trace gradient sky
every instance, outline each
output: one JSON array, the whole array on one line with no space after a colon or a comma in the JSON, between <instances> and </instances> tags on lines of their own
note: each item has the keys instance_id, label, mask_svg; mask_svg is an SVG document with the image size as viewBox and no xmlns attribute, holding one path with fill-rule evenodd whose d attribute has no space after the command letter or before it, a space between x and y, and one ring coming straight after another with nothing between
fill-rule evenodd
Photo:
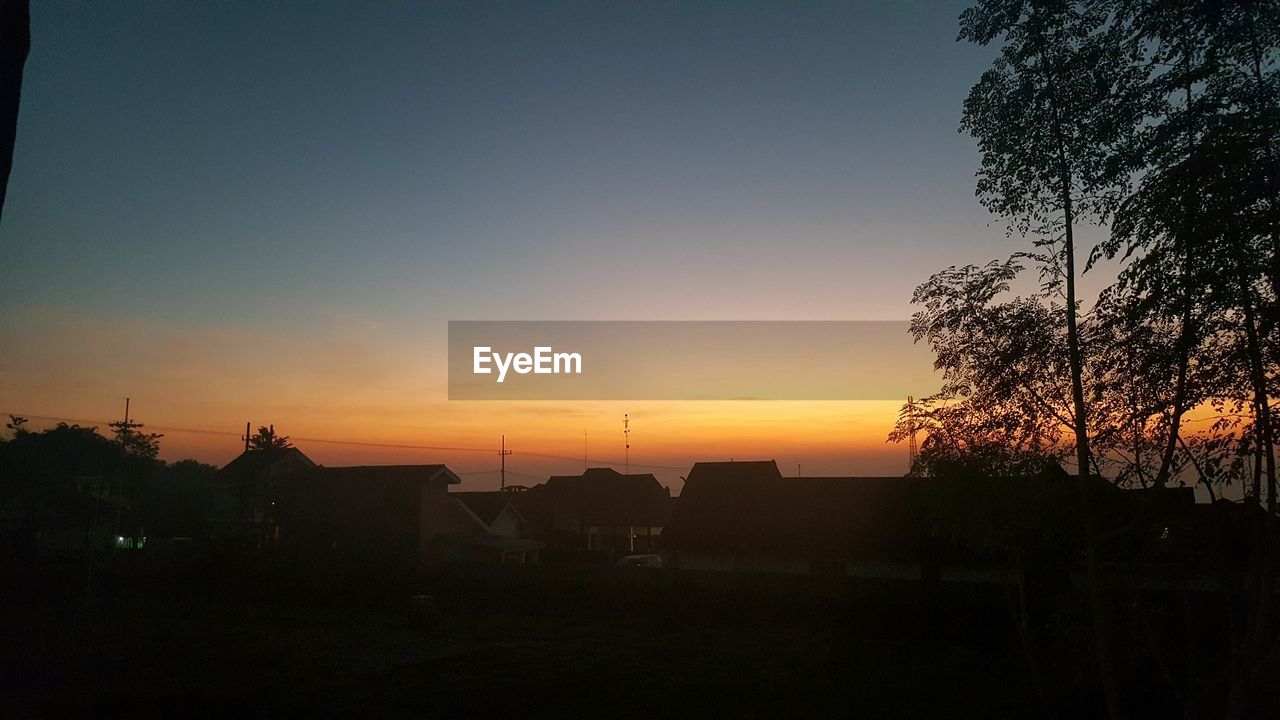
<instances>
[{"instance_id":1,"label":"gradient sky","mask_svg":"<svg viewBox=\"0 0 1280 720\"><path fill-rule=\"evenodd\" d=\"M300 438L494 448L501 432L516 451L508 466L533 476L582 466L521 451L581 457L585 429L593 459L622 459L621 414L632 413L634 461L678 468L698 459L777 458L787 473L801 462L807 475L905 472L905 448L884 445L896 403L510 404L446 402L444 342L449 319L904 319L913 287L941 267L1003 256L1016 247L973 197L976 145L957 131L962 99L995 52L954 41L961 2L774 3L38 3L32 4L33 46L26 72L15 161L0 237L0 411L95 421L116 419L128 394L138 419L159 427L217 430L226 436L167 431L161 456L223 463L235 455L246 417ZM450 461L479 489L495 484L496 455L297 442L321 463ZM677 487L679 471L660 469L659 477Z\"/></svg>"}]
</instances>

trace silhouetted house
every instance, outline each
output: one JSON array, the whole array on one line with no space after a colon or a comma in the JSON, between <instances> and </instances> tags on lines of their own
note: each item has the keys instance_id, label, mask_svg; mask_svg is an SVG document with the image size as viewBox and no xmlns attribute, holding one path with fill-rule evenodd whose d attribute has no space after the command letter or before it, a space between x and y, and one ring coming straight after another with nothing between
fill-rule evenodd
<instances>
[{"instance_id":1,"label":"silhouetted house","mask_svg":"<svg viewBox=\"0 0 1280 720\"><path fill-rule=\"evenodd\" d=\"M277 522L277 497L282 486L294 479L310 473L319 466L295 447L267 450L247 450L218 471L215 481L215 501L207 517L212 539L259 551L269 550L279 538L279 528Z\"/></svg>"},{"instance_id":2,"label":"silhouetted house","mask_svg":"<svg viewBox=\"0 0 1280 720\"><path fill-rule=\"evenodd\" d=\"M1258 560L1257 553L1263 545L1259 540L1258 533L1263 531L1268 513L1261 504L1251 501L1234 502L1222 498L1210 503L1194 504L1188 507L1185 521L1168 523L1167 530L1162 529L1160 535L1172 545L1177 556L1199 573L1222 581L1230 576L1242 577L1255 567Z\"/></svg>"},{"instance_id":3,"label":"silhouetted house","mask_svg":"<svg viewBox=\"0 0 1280 720\"><path fill-rule=\"evenodd\" d=\"M1101 559L1111 562L1172 562L1186 535L1195 524L1195 492L1193 487L1168 486L1157 488L1122 488L1102 477L1091 475L1089 480L1098 531L1105 536L1099 547ZM1040 476L1029 478L1031 491L1038 495L1037 502L1042 508L1040 515L1063 515L1073 524L1080 524L1079 476L1068 472L1052 462ZM1083 555L1083 529L1073 531L1074 553L1077 558Z\"/></svg>"},{"instance_id":4,"label":"silhouetted house","mask_svg":"<svg viewBox=\"0 0 1280 720\"><path fill-rule=\"evenodd\" d=\"M443 560L507 563L532 563L538 561L539 550L545 546L543 542L523 537L526 521L511 501L513 494L508 492L453 492L448 494L449 501L436 542L437 551Z\"/></svg>"},{"instance_id":5,"label":"silhouetted house","mask_svg":"<svg viewBox=\"0 0 1280 720\"><path fill-rule=\"evenodd\" d=\"M782 477L774 461L696 463L688 476L664 538L678 568L688 569L772 573L842 575L921 578L927 534L918 503L919 479L899 477Z\"/></svg>"},{"instance_id":6,"label":"silhouetted house","mask_svg":"<svg viewBox=\"0 0 1280 720\"><path fill-rule=\"evenodd\" d=\"M547 482L512 495L514 503L527 520L531 535L558 549L609 552L646 552L661 548L661 538L671 512L670 492L651 474L622 474L610 468L591 468L576 476L551 476Z\"/></svg>"},{"instance_id":7,"label":"silhouetted house","mask_svg":"<svg viewBox=\"0 0 1280 720\"><path fill-rule=\"evenodd\" d=\"M1103 495L1104 508L1109 514L1104 527L1125 527L1128 531L1123 542L1111 543L1114 558L1120 561L1149 562L1173 562L1192 533L1188 530L1195 524L1195 492L1193 487L1166 487L1158 489L1121 489L1111 485L1113 490Z\"/></svg>"},{"instance_id":8,"label":"silhouetted house","mask_svg":"<svg viewBox=\"0 0 1280 720\"><path fill-rule=\"evenodd\" d=\"M59 555L86 552L92 548L97 551L122 547L116 542L122 532L132 536L132 505L122 491L122 482L96 474L84 474L76 472L84 461L76 457L67 457L69 468L61 472L44 472L40 484L29 483L27 492L13 492L17 482L5 489L12 495L0 502L0 552L11 558L27 557L38 551ZM0 481L11 479L0 477Z\"/></svg>"},{"instance_id":9,"label":"silhouetted house","mask_svg":"<svg viewBox=\"0 0 1280 720\"><path fill-rule=\"evenodd\" d=\"M440 560L435 545L436 537L444 530L446 513L449 509L448 486L460 483L460 478L442 464L425 465L318 467L292 477L279 499L279 520L282 545L290 555L322 559L329 558L383 563L432 562Z\"/></svg>"}]
</instances>

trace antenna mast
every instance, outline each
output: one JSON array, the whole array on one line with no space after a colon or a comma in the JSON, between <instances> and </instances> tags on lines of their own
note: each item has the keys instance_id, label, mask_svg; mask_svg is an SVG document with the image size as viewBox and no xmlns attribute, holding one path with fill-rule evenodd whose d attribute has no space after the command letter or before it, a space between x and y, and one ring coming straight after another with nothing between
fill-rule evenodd
<instances>
[{"instance_id":1,"label":"antenna mast","mask_svg":"<svg viewBox=\"0 0 1280 720\"><path fill-rule=\"evenodd\" d=\"M511 454L511 451L505 449L505 433L501 437L501 446L498 454L499 454L501 458L500 481L500 491L505 491L505 457Z\"/></svg>"},{"instance_id":2,"label":"antenna mast","mask_svg":"<svg viewBox=\"0 0 1280 720\"><path fill-rule=\"evenodd\" d=\"M629 476L629 415L624 413L624 474Z\"/></svg>"}]
</instances>

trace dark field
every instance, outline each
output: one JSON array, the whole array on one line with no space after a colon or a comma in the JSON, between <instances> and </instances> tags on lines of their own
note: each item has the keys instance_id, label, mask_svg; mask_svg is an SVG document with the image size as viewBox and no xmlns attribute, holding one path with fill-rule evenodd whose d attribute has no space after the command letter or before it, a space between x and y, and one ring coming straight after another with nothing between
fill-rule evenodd
<instances>
[{"instance_id":1,"label":"dark field","mask_svg":"<svg viewBox=\"0 0 1280 720\"><path fill-rule=\"evenodd\" d=\"M417 580L439 597L439 624L426 630L409 626L407 593L365 587L348 595L238 583L219 588L217 582L166 586L166 582L111 583L86 605L82 589L14 589L3 606L2 675L11 716L231 714L238 715L380 715L430 717L794 717L798 716L959 717L1037 714L1016 654L987 628L971 628L985 640L929 632L920 605L860 607L846 598L784 607L764 601L745 604L723 593L694 603L687 588L672 586L635 594L668 601L623 607L613 601L633 590L595 599L611 606L549 602L518 582L501 602L476 601L478 593L493 598L494 588L463 577Z\"/></svg>"}]
</instances>

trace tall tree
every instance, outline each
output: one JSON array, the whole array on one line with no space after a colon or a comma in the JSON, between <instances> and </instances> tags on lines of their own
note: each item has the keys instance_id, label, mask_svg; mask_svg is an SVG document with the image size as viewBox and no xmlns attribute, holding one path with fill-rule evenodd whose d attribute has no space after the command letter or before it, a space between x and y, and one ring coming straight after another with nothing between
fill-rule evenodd
<instances>
[{"instance_id":1,"label":"tall tree","mask_svg":"<svg viewBox=\"0 0 1280 720\"><path fill-rule=\"evenodd\" d=\"M1267 513L1255 513L1254 573L1247 616L1233 618L1232 658L1225 676L1229 687L1228 716L1241 717L1260 667L1280 653L1273 626L1277 564L1275 425L1271 400L1276 397L1277 333L1280 329L1277 300L1280 292L1280 189L1276 167L1277 56L1280 45L1280 4L1272 0L1126 0L1118 4L1121 17L1146 49L1142 90L1145 117L1133 144L1117 158L1137 180L1136 190L1119 205L1110 239L1095 250L1095 257L1115 258L1122 253L1126 264L1111 295L1110 329L1121 328L1111 346L1138 359L1128 377L1117 377L1116 387L1131 387L1144 401L1134 403L1126 423L1155 429L1153 480L1157 488L1176 475L1178 448L1205 485L1242 475L1246 458L1252 462L1252 480L1246 484L1249 505L1266 501ZM1219 417L1207 434L1183 438L1183 416L1197 406L1210 407Z\"/></svg>"},{"instance_id":2,"label":"tall tree","mask_svg":"<svg viewBox=\"0 0 1280 720\"><path fill-rule=\"evenodd\" d=\"M1090 476L1092 465L1084 384L1084 357L1079 326L1075 230L1077 224L1107 218L1125 177L1111 160L1115 148L1134 125L1131 119L1136 110L1119 101L1129 96L1125 88L1139 80L1134 61L1141 48L1114 19L1109 3L1056 0L983 0L962 14L960 38L984 45L1001 39L999 55L965 100L962 127L977 140L982 156L977 192L985 207L1009 221L1011 230L1031 239L1036 250L1027 255L1039 261L1044 292L1062 297L1066 361L1070 381L1072 424L1086 543L1086 562L1100 675L1110 715L1118 719L1123 713L1106 609L1099 581Z\"/></svg>"},{"instance_id":3,"label":"tall tree","mask_svg":"<svg viewBox=\"0 0 1280 720\"><path fill-rule=\"evenodd\" d=\"M1089 478L1106 467L1119 483L1150 488L1149 501L1189 472L1214 496L1221 483L1244 481L1256 521L1247 607L1232 615L1231 657L1217 685L1192 683L1203 694L1225 692L1229 717L1244 717L1280 664L1274 591L1280 575L1275 400L1280 394L1280 183L1276 134L1280 128L1280 0L982 0L962 16L962 39L1000 45L999 57L966 99L963 127L976 137L983 155L977 193L987 207L1009 222L1010 232L1032 239L1033 248L1008 263L941 271L916 291L912 333L932 346L945 381L941 392L907 409L891 440L922 428L928 435L921 455L927 465L1007 463L1009 458L1054 457L1054 438L1067 428L1077 465L1099 668L1112 716L1120 713L1105 603L1097 577L1098 546L1135 532L1139 518L1102 532L1095 525ZM1110 236L1092 252L1084 271L1115 263L1118 278L1090 307L1078 299L1075 226L1084 222L1110 226ZM1030 261L1039 266L1039 292L1007 299L1021 264ZM1188 430L1188 416L1214 414L1209 429ZM1205 698L1187 698L1188 709Z\"/></svg>"},{"instance_id":4,"label":"tall tree","mask_svg":"<svg viewBox=\"0 0 1280 720\"><path fill-rule=\"evenodd\" d=\"M1115 259L1122 249L1127 264L1099 304L1098 320L1106 340L1100 352L1110 354L1107 364L1111 371L1102 412L1110 417L1109 432L1097 440L1113 457L1128 454L1124 469L1144 486L1163 488L1181 467L1182 425L1187 412L1212 392L1195 361L1200 344L1213 332L1211 309L1217 293L1209 264L1215 249L1210 242L1212 225L1201 200L1202 186L1213 163L1207 161L1206 129L1214 108L1202 85L1220 64L1210 44L1205 42L1203 14L1196 1L1178 3L1126 0L1117 4L1119 17L1134 36L1145 40L1145 56L1133 59L1146 81L1129 86L1145 120L1113 156L1118 167L1138 178L1137 187L1118 204L1109 238L1093 250L1089 267L1102 258Z\"/></svg>"}]
</instances>

